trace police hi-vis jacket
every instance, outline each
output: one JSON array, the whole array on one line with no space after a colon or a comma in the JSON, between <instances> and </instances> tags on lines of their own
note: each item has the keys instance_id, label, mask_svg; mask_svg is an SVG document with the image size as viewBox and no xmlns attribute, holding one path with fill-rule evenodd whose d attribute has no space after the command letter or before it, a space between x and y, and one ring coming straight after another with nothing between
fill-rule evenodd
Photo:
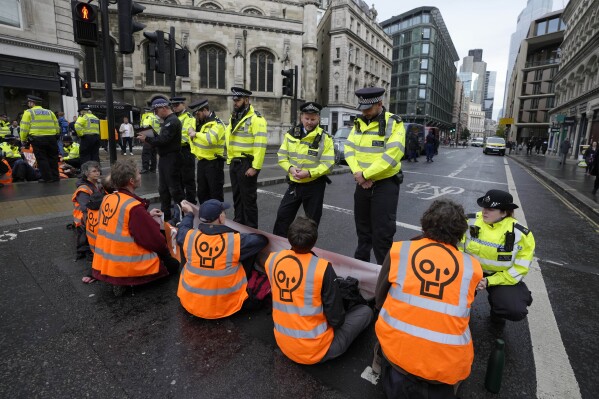
<instances>
[{"instance_id":1,"label":"police hi-vis jacket","mask_svg":"<svg viewBox=\"0 0 599 399\"><path fill-rule=\"evenodd\" d=\"M375 181L389 178L397 174L401 169L401 159L405 152L405 129L403 123L399 117L386 111L384 115L385 127L379 126L379 118L374 118L368 125L360 116L354 120L354 127L350 133L344 148L345 159L353 174L362 170L364 179Z\"/></svg>"},{"instance_id":2,"label":"police hi-vis jacket","mask_svg":"<svg viewBox=\"0 0 599 399\"><path fill-rule=\"evenodd\" d=\"M94 114L90 113L86 113L78 118L75 123L75 129L78 136L81 137L85 135L91 135L100 134L100 120Z\"/></svg>"},{"instance_id":3,"label":"police hi-vis jacket","mask_svg":"<svg viewBox=\"0 0 599 399\"><path fill-rule=\"evenodd\" d=\"M472 255L479 261L485 274L490 274L487 278L489 286L502 285L516 285L528 272L534 255L535 243L533 234L525 227L518 224L517 220L512 217L507 217L496 223L488 224L483 221L482 212L477 212L475 219L468 220L470 227L459 246L460 250Z\"/></svg>"},{"instance_id":4,"label":"police hi-vis jacket","mask_svg":"<svg viewBox=\"0 0 599 399\"><path fill-rule=\"evenodd\" d=\"M191 152L195 155L198 160L213 160L219 158L224 158L225 134L226 126L212 111L210 115L202 125L200 129L191 140ZM195 125L193 128L195 132Z\"/></svg>"},{"instance_id":5,"label":"police hi-vis jacket","mask_svg":"<svg viewBox=\"0 0 599 399\"><path fill-rule=\"evenodd\" d=\"M302 138L297 134L296 129L303 129L302 125L297 127L286 133L282 144L278 151L278 162L281 167L288 172L291 166L309 171L310 176L304 179L300 180L295 179L291 173L288 173L289 179L294 182L301 183L306 183L315 180L320 177L330 173L334 163L334 147L332 138L319 126Z\"/></svg>"},{"instance_id":6,"label":"police hi-vis jacket","mask_svg":"<svg viewBox=\"0 0 599 399\"><path fill-rule=\"evenodd\" d=\"M227 162L229 165L232 159L247 156L253 156L252 169L261 170L267 146L267 123L264 117L259 113L254 110L253 106L250 105L246 114L237 122L236 126L231 126L232 122L231 117L226 130Z\"/></svg>"},{"instance_id":7,"label":"police hi-vis jacket","mask_svg":"<svg viewBox=\"0 0 599 399\"><path fill-rule=\"evenodd\" d=\"M24 112L20 124L20 133L21 141L27 141L29 136L49 136L58 135L60 131L57 119L55 115L52 111L45 109L40 106L35 106L25 111Z\"/></svg>"}]
</instances>

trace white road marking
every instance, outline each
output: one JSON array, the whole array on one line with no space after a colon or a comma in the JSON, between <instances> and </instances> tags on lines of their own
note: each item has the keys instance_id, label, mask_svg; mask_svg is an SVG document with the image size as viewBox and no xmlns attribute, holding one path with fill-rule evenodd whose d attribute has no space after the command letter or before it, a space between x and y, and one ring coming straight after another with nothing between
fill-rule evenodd
<instances>
[{"instance_id":1,"label":"white road marking","mask_svg":"<svg viewBox=\"0 0 599 399\"><path fill-rule=\"evenodd\" d=\"M457 179L461 180L474 182L481 183L487 183L495 185L507 185L507 183L500 183L492 181L474 179L458 177L454 176L441 175L437 175L423 172L407 171L401 171L405 174L419 174L424 175L428 177L429 176L445 178Z\"/></svg>"},{"instance_id":2,"label":"white road marking","mask_svg":"<svg viewBox=\"0 0 599 399\"><path fill-rule=\"evenodd\" d=\"M580 388L576 379L562 340L540 268L536 259L533 260L530 270L525 279L527 286L532 291L533 301L528 316L528 320L534 359L536 367L537 393L537 398L567 398L574 399L581 398ZM507 160L504 161L509 190L513 197L514 203L519 204L520 208L515 210L516 217L522 225L528 226L524 213Z\"/></svg>"},{"instance_id":3,"label":"white road marking","mask_svg":"<svg viewBox=\"0 0 599 399\"><path fill-rule=\"evenodd\" d=\"M324 204L323 209L331 210L349 215L354 215L353 210L338 207L330 205ZM396 226L420 232L422 231L420 226L413 225L401 222L396 221ZM256 192L272 196L279 198L283 198L282 194L260 189Z\"/></svg>"},{"instance_id":4,"label":"white road marking","mask_svg":"<svg viewBox=\"0 0 599 399\"><path fill-rule=\"evenodd\" d=\"M23 230L18 230L18 232L26 232L36 230L41 230L44 228L40 227L36 227L32 228Z\"/></svg>"},{"instance_id":5,"label":"white road marking","mask_svg":"<svg viewBox=\"0 0 599 399\"><path fill-rule=\"evenodd\" d=\"M17 234L7 232L6 230L4 233L0 234L0 242L6 242L14 240L17 238Z\"/></svg>"},{"instance_id":6,"label":"white road marking","mask_svg":"<svg viewBox=\"0 0 599 399\"><path fill-rule=\"evenodd\" d=\"M406 192L412 194L426 194L430 196L426 197L418 197L419 199L426 200L431 200L447 194L459 194L465 191L464 189L459 187L452 187L452 186L440 188L440 186L434 186L427 182L407 183L407 187L411 188L411 190Z\"/></svg>"},{"instance_id":7,"label":"white road marking","mask_svg":"<svg viewBox=\"0 0 599 399\"><path fill-rule=\"evenodd\" d=\"M361 378L362 378L368 381L374 385L376 385L377 384L380 377L380 375L374 372L370 366L367 366L363 372L362 371Z\"/></svg>"}]
</instances>

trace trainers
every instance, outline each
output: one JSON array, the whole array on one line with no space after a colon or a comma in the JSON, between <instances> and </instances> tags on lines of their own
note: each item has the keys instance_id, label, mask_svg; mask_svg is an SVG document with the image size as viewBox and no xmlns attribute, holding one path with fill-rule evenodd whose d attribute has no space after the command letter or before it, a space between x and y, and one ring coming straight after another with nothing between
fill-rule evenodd
<instances>
[{"instance_id":1,"label":"trainers","mask_svg":"<svg viewBox=\"0 0 599 399\"><path fill-rule=\"evenodd\" d=\"M131 152L128 154L131 156L135 155Z\"/></svg>"},{"instance_id":2,"label":"trainers","mask_svg":"<svg viewBox=\"0 0 599 399\"><path fill-rule=\"evenodd\" d=\"M123 156L126 156L128 154L126 153L122 153Z\"/></svg>"}]
</instances>

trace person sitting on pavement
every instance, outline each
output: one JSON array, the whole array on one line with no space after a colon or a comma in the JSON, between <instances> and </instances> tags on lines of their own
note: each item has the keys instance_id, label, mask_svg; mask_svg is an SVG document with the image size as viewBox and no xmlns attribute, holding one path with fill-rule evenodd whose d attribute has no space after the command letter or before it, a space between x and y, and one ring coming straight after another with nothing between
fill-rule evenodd
<instances>
[{"instance_id":1,"label":"person sitting on pavement","mask_svg":"<svg viewBox=\"0 0 599 399\"><path fill-rule=\"evenodd\" d=\"M62 138L63 144L63 150L65 155L62 159L62 161L73 167L77 169L81 169L80 154L80 144L73 142L72 136L65 136Z\"/></svg>"},{"instance_id":2,"label":"person sitting on pavement","mask_svg":"<svg viewBox=\"0 0 599 399\"><path fill-rule=\"evenodd\" d=\"M13 137L7 136L4 142L0 142L0 151L2 151L7 162L13 167L16 161L22 159L19 148L19 142L17 138Z\"/></svg>"},{"instance_id":3,"label":"person sitting on pavement","mask_svg":"<svg viewBox=\"0 0 599 399\"><path fill-rule=\"evenodd\" d=\"M101 191L99 183L99 179L101 175L101 171L100 164L95 161L88 161L81 166L81 177L76 183L76 189L71 199L74 207L73 212L73 224L77 234L76 247L76 260L84 258L91 260L92 254L89 247L85 230L87 214L87 206L92 195Z\"/></svg>"},{"instance_id":4,"label":"person sitting on pavement","mask_svg":"<svg viewBox=\"0 0 599 399\"><path fill-rule=\"evenodd\" d=\"M12 169L10 165L6 159L5 160L4 154L1 150L0 153L0 188L4 187L6 185L12 184L13 181L12 176Z\"/></svg>"},{"instance_id":5,"label":"person sitting on pavement","mask_svg":"<svg viewBox=\"0 0 599 399\"><path fill-rule=\"evenodd\" d=\"M525 318L528 313L527 307L531 305L532 299L531 293L522 279L529 271L533 259L535 247L535 240L531 231L518 223L514 216L514 210L519 207L513 203L512 195L502 190L490 190L482 197L478 198L477 204L484 209L474 215L469 215L470 225L462 241L460 249L469 254L473 255L482 265L484 277L478 285L477 290L487 289L489 303L491 307L491 321L497 327L502 328L506 320L519 321Z\"/></svg>"},{"instance_id":6,"label":"person sitting on pavement","mask_svg":"<svg viewBox=\"0 0 599 399\"><path fill-rule=\"evenodd\" d=\"M179 272L179 262L171 257L165 237L161 232L159 223L153 217L163 215L159 209L153 209L148 212L149 202L134 193L141 185L141 175L134 159L118 160L112 165L110 174L112 185L117 191L104 197L100 208L95 251L92 267L92 277L113 285L113 291L116 296L122 296L126 286L135 286L145 284L160 278Z\"/></svg>"},{"instance_id":7,"label":"person sitting on pavement","mask_svg":"<svg viewBox=\"0 0 599 399\"><path fill-rule=\"evenodd\" d=\"M423 397L453 398L458 385L469 376L474 358L474 350L469 328L470 310L475 297L475 290L483 274L480 264L474 257L460 252L457 246L468 227L463 207L448 199L435 200L421 217L422 235L410 241L395 242L382 265L375 292L376 308L381 309L375 328L382 352L381 365L383 389L388 398L411 397L407 392L427 391L432 395Z\"/></svg>"},{"instance_id":8,"label":"person sitting on pavement","mask_svg":"<svg viewBox=\"0 0 599 399\"><path fill-rule=\"evenodd\" d=\"M300 216L290 225L287 237L292 249L271 253L266 262L266 270L272 291L274 334L278 346L285 355L296 363L305 364L315 364L334 359L342 355L361 332L369 326L373 318L372 309L365 305L356 305L346 312L343 306L342 294L337 281L337 276L330 262L315 255L312 251L318 237L318 227L313 220Z\"/></svg>"},{"instance_id":9,"label":"person sitting on pavement","mask_svg":"<svg viewBox=\"0 0 599 399\"><path fill-rule=\"evenodd\" d=\"M248 297L246 287L254 265L255 256L268 244L268 239L263 235L252 233L240 233L226 226L225 210L230 208L230 204L215 199L211 199L201 204L199 212L200 223L197 229L193 229L194 214L191 204L186 201L182 202L181 208L184 215L183 220L178 224L177 243L182 246L187 261L181 273L177 294L183 307L191 314L204 319L215 319L227 317L239 311Z\"/></svg>"}]
</instances>

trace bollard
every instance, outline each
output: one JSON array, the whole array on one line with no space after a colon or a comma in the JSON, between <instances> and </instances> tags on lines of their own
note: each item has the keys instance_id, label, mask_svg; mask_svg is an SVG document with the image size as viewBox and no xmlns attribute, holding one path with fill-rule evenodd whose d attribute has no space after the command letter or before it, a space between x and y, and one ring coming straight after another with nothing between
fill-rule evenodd
<instances>
[{"instance_id":1,"label":"bollard","mask_svg":"<svg viewBox=\"0 0 599 399\"><path fill-rule=\"evenodd\" d=\"M485 379L485 387L489 392L497 394L500 390L504 365L505 359L504 348L505 342L501 339L497 339L495 343L495 347L491 353L489 359Z\"/></svg>"}]
</instances>

